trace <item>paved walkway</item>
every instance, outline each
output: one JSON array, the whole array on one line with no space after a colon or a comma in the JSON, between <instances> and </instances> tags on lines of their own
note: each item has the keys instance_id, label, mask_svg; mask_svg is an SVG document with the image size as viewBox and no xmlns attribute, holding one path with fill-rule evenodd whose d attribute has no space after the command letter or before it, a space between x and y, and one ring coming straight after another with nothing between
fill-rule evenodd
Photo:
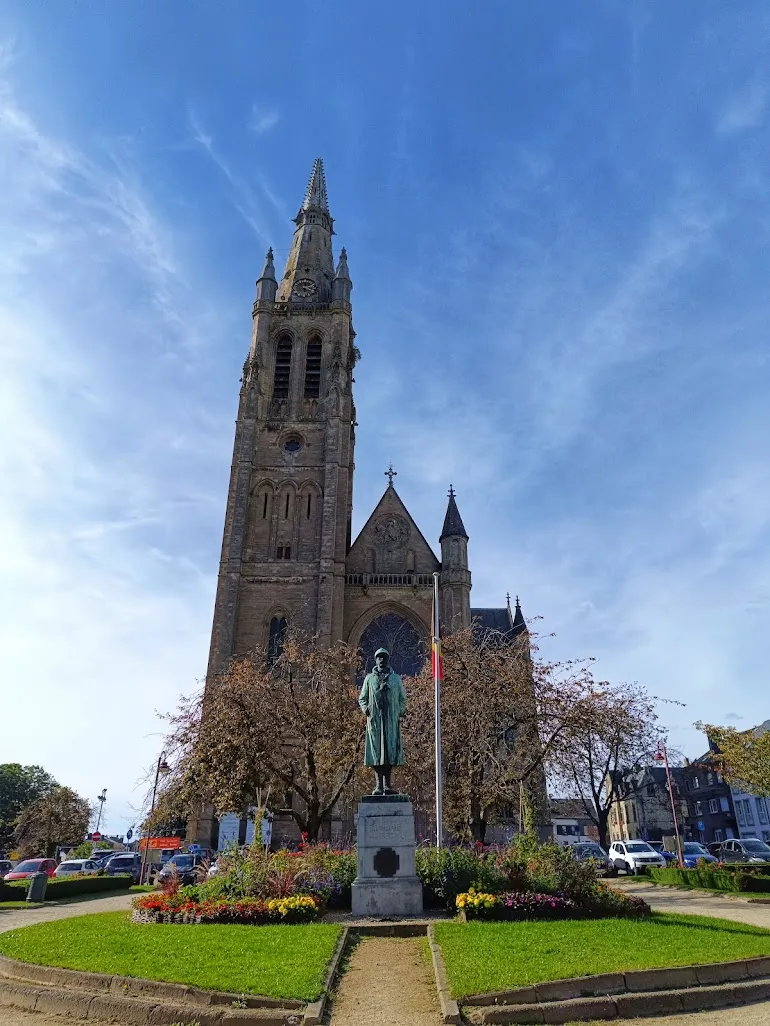
<instances>
[{"instance_id":1,"label":"paved walkway","mask_svg":"<svg viewBox=\"0 0 770 1026\"><path fill-rule=\"evenodd\" d=\"M730 895L699 893L692 893L681 889L647 883L632 877L621 877L611 883L623 890L643 898L656 911L701 915L734 920L770 929L770 904L754 904L741 897Z\"/></svg>"},{"instance_id":2,"label":"paved walkway","mask_svg":"<svg viewBox=\"0 0 770 1026\"><path fill-rule=\"evenodd\" d=\"M130 908L131 900L137 895L125 892L118 895L88 898L69 903L53 904L38 908L22 909L0 909L0 932L38 923L96 913L125 910Z\"/></svg>"},{"instance_id":3,"label":"paved walkway","mask_svg":"<svg viewBox=\"0 0 770 1026\"><path fill-rule=\"evenodd\" d=\"M440 1019L439 1007L426 938L397 938L364 937L354 950L346 967L332 1004L330 1026L438 1026Z\"/></svg>"}]
</instances>

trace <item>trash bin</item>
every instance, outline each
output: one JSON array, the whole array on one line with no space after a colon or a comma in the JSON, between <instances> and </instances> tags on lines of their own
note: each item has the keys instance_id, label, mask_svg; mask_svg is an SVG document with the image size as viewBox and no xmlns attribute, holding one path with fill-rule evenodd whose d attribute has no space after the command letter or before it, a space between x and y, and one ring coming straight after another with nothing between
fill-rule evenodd
<instances>
[{"instance_id":1,"label":"trash bin","mask_svg":"<svg viewBox=\"0 0 770 1026\"><path fill-rule=\"evenodd\" d=\"M35 903L44 902L48 879L48 875L42 871L34 874L30 877L29 889L26 897L26 901Z\"/></svg>"}]
</instances>

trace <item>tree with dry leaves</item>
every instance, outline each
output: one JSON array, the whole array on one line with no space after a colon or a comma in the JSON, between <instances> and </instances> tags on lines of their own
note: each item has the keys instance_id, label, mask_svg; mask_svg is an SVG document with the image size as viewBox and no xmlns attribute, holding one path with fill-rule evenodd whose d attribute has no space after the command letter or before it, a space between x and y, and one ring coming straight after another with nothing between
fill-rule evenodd
<instances>
[{"instance_id":1,"label":"tree with dry leaves","mask_svg":"<svg viewBox=\"0 0 770 1026\"><path fill-rule=\"evenodd\" d=\"M92 805L69 787L55 787L27 806L18 817L15 833L17 846L25 856L53 857L57 845L78 845L84 840L93 811Z\"/></svg>"},{"instance_id":2,"label":"tree with dry leaves","mask_svg":"<svg viewBox=\"0 0 770 1026\"><path fill-rule=\"evenodd\" d=\"M551 663L538 658L537 637L526 631L514 637L470 627L447 636L442 643L444 677L441 688L444 828L462 840L484 840L488 825L505 806L518 810L523 794L536 824L543 828L547 822L545 767L558 756L568 734L591 720L594 708L594 685L587 662ZM408 762L405 771L411 792L423 808L431 808L435 792L431 770L433 763L433 681L429 665L419 675L407 682L409 705L403 727Z\"/></svg>"},{"instance_id":3,"label":"tree with dry leaves","mask_svg":"<svg viewBox=\"0 0 770 1026\"><path fill-rule=\"evenodd\" d=\"M724 727L700 723L695 724L697 728L705 732L714 751L711 758L729 783L734 783L749 794L766 797L770 797L770 720L758 727L747 731L739 731L732 727Z\"/></svg>"},{"instance_id":4,"label":"tree with dry leaves","mask_svg":"<svg viewBox=\"0 0 770 1026\"><path fill-rule=\"evenodd\" d=\"M292 794L291 815L301 831L315 841L361 766L364 730L356 705L355 675L360 656L343 642L324 649L314 639L290 630L276 659L270 666L264 653L233 659L225 671L209 682L206 691L184 701L171 717L166 749L173 768L157 806L157 818L176 813L192 814L204 796L219 814L265 805L265 796Z\"/></svg>"},{"instance_id":5,"label":"tree with dry leaves","mask_svg":"<svg viewBox=\"0 0 770 1026\"><path fill-rule=\"evenodd\" d=\"M665 738L665 732L658 719L654 699L639 685L613 685L603 682L592 687L591 715L571 724L550 761L550 770L564 797L574 797L580 801L587 817L597 826L600 844L606 847L609 840L608 822L612 807L618 800L632 797L635 777L624 772L626 768L649 762ZM667 792L661 800L668 802Z\"/></svg>"}]
</instances>

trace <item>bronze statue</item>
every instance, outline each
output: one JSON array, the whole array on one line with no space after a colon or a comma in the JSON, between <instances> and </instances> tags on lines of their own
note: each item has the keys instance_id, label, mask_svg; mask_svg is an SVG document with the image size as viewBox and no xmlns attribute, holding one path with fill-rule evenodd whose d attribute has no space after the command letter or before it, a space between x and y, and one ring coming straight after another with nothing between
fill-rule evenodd
<instances>
[{"instance_id":1,"label":"bronze statue","mask_svg":"<svg viewBox=\"0 0 770 1026\"><path fill-rule=\"evenodd\" d=\"M372 794L379 795L395 794L390 782L392 766L403 765L404 761L400 722L406 711L406 696L401 677L390 668L389 652L381 647L375 654L375 669L365 677L359 696L359 705L366 718L366 740L364 764L374 769L376 777L376 786Z\"/></svg>"}]
</instances>

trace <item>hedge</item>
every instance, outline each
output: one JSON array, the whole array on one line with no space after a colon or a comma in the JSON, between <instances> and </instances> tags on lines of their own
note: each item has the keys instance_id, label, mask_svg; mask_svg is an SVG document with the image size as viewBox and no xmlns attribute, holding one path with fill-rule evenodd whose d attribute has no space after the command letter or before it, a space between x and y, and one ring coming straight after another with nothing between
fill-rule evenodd
<instances>
[{"instance_id":1,"label":"hedge","mask_svg":"<svg viewBox=\"0 0 770 1026\"><path fill-rule=\"evenodd\" d=\"M61 898L98 893L106 891L127 890L134 883L131 875L126 874L115 876L87 876L68 879L64 877L49 879L44 900L56 900ZM29 880L22 880L4 883L0 892L0 900L22 900L21 890L25 898L29 885Z\"/></svg>"},{"instance_id":2,"label":"hedge","mask_svg":"<svg viewBox=\"0 0 770 1026\"><path fill-rule=\"evenodd\" d=\"M647 872L649 877L656 882L674 884L691 888L705 888L736 892L770 892L770 876L755 871L749 872L742 869L700 869L660 868L650 867Z\"/></svg>"}]
</instances>

